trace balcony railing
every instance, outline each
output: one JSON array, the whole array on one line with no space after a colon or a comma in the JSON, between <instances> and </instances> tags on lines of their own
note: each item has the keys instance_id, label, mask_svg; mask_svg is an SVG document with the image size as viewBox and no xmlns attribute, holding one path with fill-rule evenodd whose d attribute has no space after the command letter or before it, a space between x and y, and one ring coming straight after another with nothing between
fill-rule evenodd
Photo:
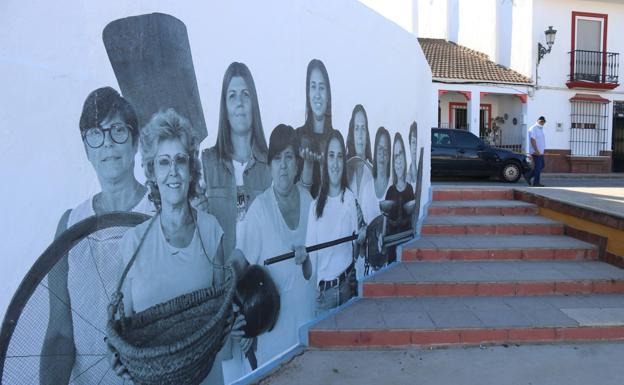
<instances>
[{"instance_id":1,"label":"balcony railing","mask_svg":"<svg viewBox=\"0 0 624 385\"><path fill-rule=\"evenodd\" d=\"M569 82L584 82L597 83L609 86L617 86L619 75L619 53L598 51L576 50L570 52L570 69Z\"/></svg>"}]
</instances>

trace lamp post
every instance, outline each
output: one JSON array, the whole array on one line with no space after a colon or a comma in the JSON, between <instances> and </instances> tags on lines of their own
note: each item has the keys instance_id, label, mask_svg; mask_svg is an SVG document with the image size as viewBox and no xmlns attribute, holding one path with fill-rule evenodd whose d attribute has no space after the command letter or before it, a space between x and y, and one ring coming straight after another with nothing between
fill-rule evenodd
<instances>
[{"instance_id":1,"label":"lamp post","mask_svg":"<svg viewBox=\"0 0 624 385\"><path fill-rule=\"evenodd\" d=\"M548 30L544 31L546 38L546 43L548 47L548 49L539 42L538 43L538 63L540 62L543 57L547 54L551 52L552 46L554 44L556 33L557 31L552 28L554 27L550 26L549 25Z\"/></svg>"},{"instance_id":2,"label":"lamp post","mask_svg":"<svg viewBox=\"0 0 624 385\"><path fill-rule=\"evenodd\" d=\"M555 40L556 33L557 31L553 29L550 25L547 30L544 32L546 37L546 42L547 48L538 41L538 55L537 62L535 70L536 71L535 84L535 88L538 89L538 81L539 77L538 72L539 64L541 60L546 54L550 53Z\"/></svg>"}]
</instances>

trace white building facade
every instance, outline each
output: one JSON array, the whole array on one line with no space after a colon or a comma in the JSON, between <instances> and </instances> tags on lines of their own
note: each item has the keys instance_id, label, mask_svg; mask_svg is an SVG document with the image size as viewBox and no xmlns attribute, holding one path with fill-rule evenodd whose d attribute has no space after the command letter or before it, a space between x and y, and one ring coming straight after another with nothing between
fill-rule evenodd
<instances>
[{"instance_id":1,"label":"white building facade","mask_svg":"<svg viewBox=\"0 0 624 385\"><path fill-rule=\"evenodd\" d=\"M624 171L624 88L620 83L620 54L624 49L624 2L617 0L412 0L390 5L370 0L361 0L389 18L394 14L400 14L402 19L395 21L420 37L444 39L486 54L490 60L530 78L531 84L510 94L526 92L526 101L517 112L517 106L501 104L502 117L520 114L519 123L523 132L523 151L527 150L526 130L541 114L547 118L546 130L547 142L546 170L556 172L599 172ZM468 113L470 130L476 134L475 123L483 116L481 104L503 87L496 85L496 90L482 90L480 86L465 84L450 87L472 92ZM538 42L547 49L545 32L550 26L557 31L551 50L538 60ZM439 83L438 89L448 90L448 85ZM440 110L447 108L440 97ZM485 100L474 101L476 95ZM397 12L396 7L403 7L402 12ZM494 118L501 114L493 111ZM441 116L448 116L441 110Z\"/></svg>"}]
</instances>

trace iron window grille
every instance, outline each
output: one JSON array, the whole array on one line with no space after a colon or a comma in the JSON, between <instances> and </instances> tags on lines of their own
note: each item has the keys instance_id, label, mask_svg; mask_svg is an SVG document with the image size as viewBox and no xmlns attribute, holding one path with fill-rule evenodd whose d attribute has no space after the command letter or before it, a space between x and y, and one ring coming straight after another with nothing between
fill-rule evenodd
<instances>
[{"instance_id":1,"label":"iron window grille","mask_svg":"<svg viewBox=\"0 0 624 385\"><path fill-rule=\"evenodd\" d=\"M580 101L571 101L571 116L570 143L571 155L576 156L599 156L603 150L607 150L608 112L609 103L604 103L588 101Z\"/></svg>"}]
</instances>

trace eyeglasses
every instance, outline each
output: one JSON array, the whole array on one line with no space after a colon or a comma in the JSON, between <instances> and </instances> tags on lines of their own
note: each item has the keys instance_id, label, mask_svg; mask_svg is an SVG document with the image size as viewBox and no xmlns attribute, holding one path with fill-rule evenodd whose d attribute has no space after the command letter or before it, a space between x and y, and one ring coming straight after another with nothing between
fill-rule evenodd
<instances>
[{"instance_id":1,"label":"eyeglasses","mask_svg":"<svg viewBox=\"0 0 624 385\"><path fill-rule=\"evenodd\" d=\"M173 159L168 155L163 155L156 157L154 163L156 172L161 173L161 174L169 171L173 167L177 167L188 171L190 160L189 154L179 153L174 155Z\"/></svg>"},{"instance_id":2,"label":"eyeglasses","mask_svg":"<svg viewBox=\"0 0 624 385\"><path fill-rule=\"evenodd\" d=\"M104 144L106 132L109 132L110 138L114 143L121 144L126 143L130 135L130 126L123 123L112 124L109 128L93 127L82 132L83 139L84 139L89 147L94 148L99 148Z\"/></svg>"}]
</instances>

